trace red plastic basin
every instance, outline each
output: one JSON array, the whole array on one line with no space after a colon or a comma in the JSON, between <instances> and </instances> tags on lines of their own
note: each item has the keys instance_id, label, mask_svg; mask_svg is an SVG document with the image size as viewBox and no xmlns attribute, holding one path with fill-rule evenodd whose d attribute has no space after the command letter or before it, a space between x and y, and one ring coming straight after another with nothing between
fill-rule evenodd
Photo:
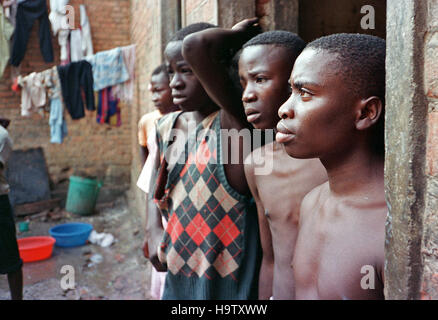
<instances>
[{"instance_id":1,"label":"red plastic basin","mask_svg":"<svg viewBox=\"0 0 438 320\"><path fill-rule=\"evenodd\" d=\"M29 262L44 260L50 258L52 254L54 244L56 240L52 237L46 236L39 236L35 237L31 237L23 238L17 240L20 256L24 263Z\"/></svg>"}]
</instances>

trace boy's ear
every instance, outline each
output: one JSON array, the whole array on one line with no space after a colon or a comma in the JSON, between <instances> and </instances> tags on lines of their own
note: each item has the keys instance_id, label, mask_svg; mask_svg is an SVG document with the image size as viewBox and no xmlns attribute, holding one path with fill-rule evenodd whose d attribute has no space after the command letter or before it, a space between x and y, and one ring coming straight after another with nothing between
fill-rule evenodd
<instances>
[{"instance_id":1,"label":"boy's ear","mask_svg":"<svg viewBox=\"0 0 438 320\"><path fill-rule=\"evenodd\" d=\"M375 124L379 119L382 113L383 105L381 99L375 96L373 96L366 99L362 99L362 100L358 102L358 105L355 122L355 126L357 130L365 130L369 128Z\"/></svg>"}]
</instances>

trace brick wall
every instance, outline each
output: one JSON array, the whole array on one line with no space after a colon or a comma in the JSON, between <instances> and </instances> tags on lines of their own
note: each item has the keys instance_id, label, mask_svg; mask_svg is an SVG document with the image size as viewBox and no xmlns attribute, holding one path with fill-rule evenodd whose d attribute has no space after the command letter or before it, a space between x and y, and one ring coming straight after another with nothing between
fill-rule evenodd
<instances>
[{"instance_id":1,"label":"brick wall","mask_svg":"<svg viewBox=\"0 0 438 320\"><path fill-rule=\"evenodd\" d=\"M132 155L131 150L131 109L129 105L122 104L122 126L118 128L111 128L105 125L99 125L95 123L95 112L88 113L85 119L73 121L67 113L68 136L62 145L50 144L50 131L48 123L48 114L43 117L36 115L26 118L20 116L20 95L11 91L11 68L9 65L0 81L0 115L11 119L10 132L15 144L15 149L43 147L51 179L55 182L71 173L80 171L106 178L104 183L118 185L129 182L129 175ZM79 4L85 4L91 27L94 50L96 52L130 44L130 0L71 0L70 4L75 8L75 25L78 26L80 22ZM25 57L20 66L22 76L35 71L42 71L55 65L59 64L59 46L56 38L52 37L52 41L56 61L52 64L45 63L40 52L37 32L38 28L38 22L33 27Z\"/></svg>"},{"instance_id":2,"label":"brick wall","mask_svg":"<svg viewBox=\"0 0 438 320\"><path fill-rule=\"evenodd\" d=\"M144 223L145 194L140 189L136 187L136 182L141 171L141 165L138 141L137 129L139 120L143 114L153 111L154 107L151 101L151 95L147 88L150 80L150 75L155 67L162 63L161 36L161 30L160 26L161 22L160 15L161 9L159 1L155 0L131 0L131 25L130 29L131 37L131 41L137 45L136 57L137 57L134 101L131 111L131 131L130 138L132 142L131 147L132 158L131 175L131 187L132 193L135 198L135 205Z\"/></svg>"}]
</instances>

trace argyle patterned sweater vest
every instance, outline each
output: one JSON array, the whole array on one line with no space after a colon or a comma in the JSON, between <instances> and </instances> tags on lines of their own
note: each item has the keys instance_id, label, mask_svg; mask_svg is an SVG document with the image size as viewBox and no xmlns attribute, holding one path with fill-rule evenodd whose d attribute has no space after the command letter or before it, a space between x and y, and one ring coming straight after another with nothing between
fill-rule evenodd
<instances>
[{"instance_id":1,"label":"argyle patterned sweater vest","mask_svg":"<svg viewBox=\"0 0 438 320\"><path fill-rule=\"evenodd\" d=\"M221 158L220 112L216 112L208 116L193 130L188 133L187 141L179 153L172 149L173 134L169 133L182 113L178 112L163 116L157 124L157 136L161 162L154 194L154 200L168 222L161 244L160 260L168 266L163 298L172 300L207 299L211 300L224 299L236 300L257 299L258 283L258 274L260 265L261 251L256 208L253 199L240 194L228 184ZM177 155L170 164L170 154Z\"/></svg>"}]
</instances>

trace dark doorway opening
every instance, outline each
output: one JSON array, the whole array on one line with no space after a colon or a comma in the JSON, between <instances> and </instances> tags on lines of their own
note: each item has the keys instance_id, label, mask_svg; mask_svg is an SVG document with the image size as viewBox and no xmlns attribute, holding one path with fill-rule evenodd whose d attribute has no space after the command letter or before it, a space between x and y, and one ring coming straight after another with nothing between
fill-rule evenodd
<instances>
[{"instance_id":1,"label":"dark doorway opening","mask_svg":"<svg viewBox=\"0 0 438 320\"><path fill-rule=\"evenodd\" d=\"M361 33L374 35L386 39L386 0L299 0L299 35L306 41L311 41L322 36L337 33ZM375 29L366 29L362 28L361 23L362 19L368 14L361 12L361 8L365 6L372 6L375 14Z\"/></svg>"}]
</instances>

